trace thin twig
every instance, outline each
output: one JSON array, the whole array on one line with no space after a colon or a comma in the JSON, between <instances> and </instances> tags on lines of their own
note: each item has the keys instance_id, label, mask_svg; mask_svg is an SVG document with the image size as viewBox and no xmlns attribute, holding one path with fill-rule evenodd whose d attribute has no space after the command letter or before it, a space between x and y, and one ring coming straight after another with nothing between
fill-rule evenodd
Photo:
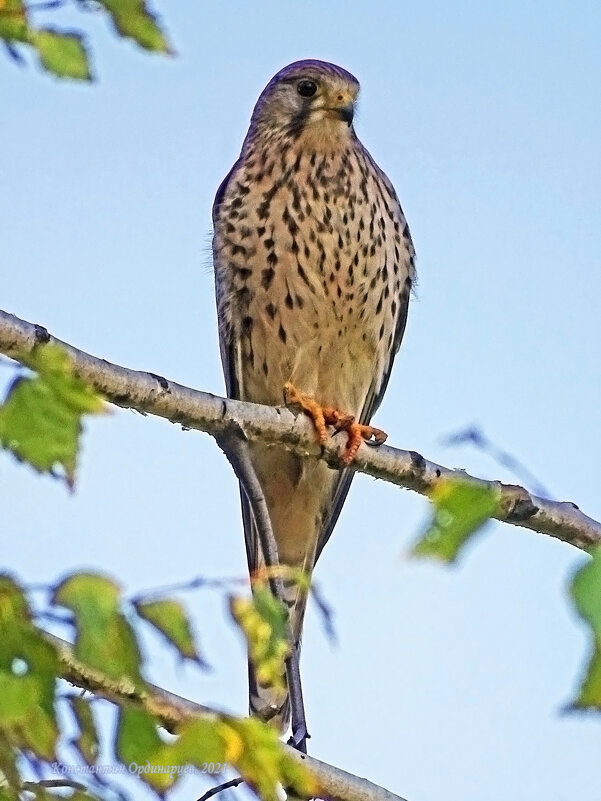
<instances>
[{"instance_id":1,"label":"thin twig","mask_svg":"<svg viewBox=\"0 0 601 801\"><path fill-rule=\"evenodd\" d=\"M237 777L233 779L212 788L202 795L197 801L206 801L210 798L225 790L235 787L239 786L244 781L242 777Z\"/></svg>"},{"instance_id":2,"label":"thin twig","mask_svg":"<svg viewBox=\"0 0 601 801\"><path fill-rule=\"evenodd\" d=\"M337 635L333 620L333 610L326 600L317 584L312 581L311 588L311 594L313 599L322 618L324 631L328 639L334 644L337 640Z\"/></svg>"},{"instance_id":3,"label":"thin twig","mask_svg":"<svg viewBox=\"0 0 601 801\"><path fill-rule=\"evenodd\" d=\"M67 779L46 779L35 782L23 781L22 789L35 792L41 788L53 789L58 788L68 788L84 792L88 790L88 786L75 781Z\"/></svg>"},{"instance_id":4,"label":"thin twig","mask_svg":"<svg viewBox=\"0 0 601 801\"><path fill-rule=\"evenodd\" d=\"M532 488L536 494L548 499L553 499L552 495L530 470L511 454L493 443L477 426L470 426L455 433L442 438L441 443L448 447L468 443L489 455L498 464L511 472L516 478Z\"/></svg>"},{"instance_id":5,"label":"thin twig","mask_svg":"<svg viewBox=\"0 0 601 801\"><path fill-rule=\"evenodd\" d=\"M84 665L73 656L71 644L47 632L46 637L58 648L62 666L61 676L70 683L92 692L98 697L120 704L126 703L140 706L156 717L167 730L172 731L184 722L200 715L221 715L221 712L182 697L147 682L147 691L138 694L128 682L111 680L99 671ZM286 756L305 766L315 778L324 797L331 801L406 801L400 797L366 779L361 778L302 753L282 742L281 746Z\"/></svg>"},{"instance_id":6,"label":"thin twig","mask_svg":"<svg viewBox=\"0 0 601 801\"><path fill-rule=\"evenodd\" d=\"M40 11L55 10L62 7L65 4L63 0L44 0L46 1L29 3L27 5L27 11Z\"/></svg>"},{"instance_id":7,"label":"thin twig","mask_svg":"<svg viewBox=\"0 0 601 801\"><path fill-rule=\"evenodd\" d=\"M176 593L189 592L198 589L223 590L229 587L246 584L246 580L240 577L212 578L205 578L198 576L188 581L169 584L147 590L143 590L138 592L129 598L130 603L134 604L147 601L151 599L160 598Z\"/></svg>"},{"instance_id":8,"label":"thin twig","mask_svg":"<svg viewBox=\"0 0 601 801\"><path fill-rule=\"evenodd\" d=\"M52 612L44 610L34 612L37 619L73 627L74 623L74 620L72 616L62 615Z\"/></svg>"}]
</instances>

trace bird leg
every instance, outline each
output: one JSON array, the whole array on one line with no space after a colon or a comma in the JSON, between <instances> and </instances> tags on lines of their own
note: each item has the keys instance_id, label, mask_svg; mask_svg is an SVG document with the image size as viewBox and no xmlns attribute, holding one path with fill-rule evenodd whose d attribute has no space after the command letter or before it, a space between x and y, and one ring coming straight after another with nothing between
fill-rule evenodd
<instances>
[{"instance_id":1,"label":"bird leg","mask_svg":"<svg viewBox=\"0 0 601 801\"><path fill-rule=\"evenodd\" d=\"M347 435L347 441L342 460L345 465L349 465L355 457L362 441L377 445L383 444L387 438L387 434L378 428L358 423L353 415L347 414L334 407L320 405L315 399L300 392L291 382L287 382L284 387L284 397L286 405L298 405L303 412L311 418L319 440L320 444L324 445L328 438L327 426L332 425L336 432L345 431Z\"/></svg>"}]
</instances>

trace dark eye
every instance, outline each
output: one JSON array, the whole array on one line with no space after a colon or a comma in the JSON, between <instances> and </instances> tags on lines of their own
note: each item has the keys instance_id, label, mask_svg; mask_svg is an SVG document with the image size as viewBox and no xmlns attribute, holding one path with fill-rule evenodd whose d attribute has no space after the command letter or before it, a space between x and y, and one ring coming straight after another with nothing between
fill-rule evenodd
<instances>
[{"instance_id":1,"label":"dark eye","mask_svg":"<svg viewBox=\"0 0 601 801\"><path fill-rule=\"evenodd\" d=\"M299 94L303 97L311 97L315 94L317 90L317 86L316 82L312 80L305 79L300 81L297 85L297 90Z\"/></svg>"}]
</instances>

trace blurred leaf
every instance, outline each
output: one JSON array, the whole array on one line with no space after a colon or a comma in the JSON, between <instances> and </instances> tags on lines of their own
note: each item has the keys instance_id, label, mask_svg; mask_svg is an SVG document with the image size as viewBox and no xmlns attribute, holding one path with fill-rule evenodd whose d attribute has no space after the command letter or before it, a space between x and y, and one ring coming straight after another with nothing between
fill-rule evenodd
<instances>
[{"instance_id":1,"label":"blurred leaf","mask_svg":"<svg viewBox=\"0 0 601 801\"><path fill-rule=\"evenodd\" d=\"M159 735L157 723L151 715L143 709L120 707L116 747L116 753L121 762L131 770L132 762L138 766L137 775L157 791L163 792L173 785L178 775L178 770L171 770L172 766L177 767L177 758L172 744L165 743Z\"/></svg>"},{"instance_id":2,"label":"blurred leaf","mask_svg":"<svg viewBox=\"0 0 601 801\"><path fill-rule=\"evenodd\" d=\"M88 765L95 764L99 751L99 739L94 719L92 705L89 699L84 696L70 697L69 701L79 729L79 732L75 742L76 747L82 757Z\"/></svg>"},{"instance_id":3,"label":"blurred leaf","mask_svg":"<svg viewBox=\"0 0 601 801\"><path fill-rule=\"evenodd\" d=\"M27 365L39 375L32 377L19 377L11 385L4 403L0 407L0 445L10 450L20 460L25 461L41 472L50 472L58 463L64 468L68 485L72 487L74 480L82 414L87 413L101 413L104 409L104 403L98 394L82 380L74 376L69 356L61 347L51 344L35 349L26 361Z\"/></svg>"},{"instance_id":4,"label":"blurred leaf","mask_svg":"<svg viewBox=\"0 0 601 801\"><path fill-rule=\"evenodd\" d=\"M131 38L144 48L148 50L161 52L170 54L172 52L166 36L159 26L155 17L148 9L145 0L99 0L100 4L105 8L112 18L115 28L122 36Z\"/></svg>"},{"instance_id":5,"label":"blurred leaf","mask_svg":"<svg viewBox=\"0 0 601 801\"><path fill-rule=\"evenodd\" d=\"M571 594L579 614L592 630L593 638L593 652L591 657L577 697L574 702L574 708L601 708L601 546L597 546L591 551L592 559L576 572L571 587Z\"/></svg>"},{"instance_id":6,"label":"blurred leaf","mask_svg":"<svg viewBox=\"0 0 601 801\"><path fill-rule=\"evenodd\" d=\"M0 38L9 42L11 41L28 42L30 33L28 24L26 8L22 0L0 0Z\"/></svg>"},{"instance_id":7,"label":"blurred leaf","mask_svg":"<svg viewBox=\"0 0 601 801\"><path fill-rule=\"evenodd\" d=\"M128 677L138 685L144 685L140 672L141 658L135 634L120 610L121 589L108 578L97 574L78 573L70 576L57 587L53 599L54 603L64 606L74 613L77 632L74 647L74 656L91 667L97 668L110 678L117 679Z\"/></svg>"},{"instance_id":8,"label":"blurred leaf","mask_svg":"<svg viewBox=\"0 0 601 801\"><path fill-rule=\"evenodd\" d=\"M188 617L183 607L178 601L171 599L162 599L154 601L137 601L133 603L138 614L152 625L175 647L182 657L196 661L199 665L205 665L197 650Z\"/></svg>"},{"instance_id":9,"label":"blurred leaf","mask_svg":"<svg viewBox=\"0 0 601 801\"><path fill-rule=\"evenodd\" d=\"M412 550L412 554L418 556L431 556L446 562L453 562L464 544L489 519L498 511L500 492L495 488L458 479L442 479L430 495L433 506L433 516L428 526Z\"/></svg>"},{"instance_id":10,"label":"blurred leaf","mask_svg":"<svg viewBox=\"0 0 601 801\"><path fill-rule=\"evenodd\" d=\"M0 740L6 741L16 748L29 749L43 759L55 759L55 749L58 733L54 707L56 680L59 667L59 662L56 650L32 624L30 610L22 590L12 578L5 575L0 577L0 682Z\"/></svg>"},{"instance_id":11,"label":"blurred leaf","mask_svg":"<svg viewBox=\"0 0 601 801\"><path fill-rule=\"evenodd\" d=\"M282 691L285 687L285 660L291 650L286 638L287 611L273 595L265 583L253 582L253 594L252 598L230 597L230 612L244 633L248 645L249 657L254 665L257 681L263 686L269 686Z\"/></svg>"},{"instance_id":12,"label":"blurred leaf","mask_svg":"<svg viewBox=\"0 0 601 801\"><path fill-rule=\"evenodd\" d=\"M221 732L227 745L226 758L255 790L264 801L278 801L278 784L295 791L302 797L311 798L319 795L319 787L315 779L305 766L287 755L283 749L277 733L273 728L254 718L246 718L238 719L229 718L223 719Z\"/></svg>"},{"instance_id":13,"label":"blurred leaf","mask_svg":"<svg viewBox=\"0 0 601 801\"><path fill-rule=\"evenodd\" d=\"M278 801L278 784L293 788L306 797L315 796L319 788L307 769L285 753L276 731L257 719L202 715L181 723L173 742L165 743L159 733L160 729L152 716L143 709L121 708L117 741L117 755L121 762L129 767L132 763L136 763L138 775L157 791L162 792L171 787L182 774L187 773L186 766L193 766L202 770L208 762L215 764L215 773L222 772L229 764L238 771L265 801Z\"/></svg>"},{"instance_id":14,"label":"blurred leaf","mask_svg":"<svg viewBox=\"0 0 601 801\"><path fill-rule=\"evenodd\" d=\"M119 759L130 771L133 762L137 767L137 776L162 796L182 775L196 768L206 770L206 763L214 763L216 774L232 766L264 801L278 801L280 784L305 797L317 796L319 787L304 765L287 755L274 729L259 720L211 714L185 718L174 733L167 733L157 718L147 711L126 702L120 704L115 750ZM56 759L54 748L57 736L53 707L56 677L60 671L60 662L56 651L33 626L31 612L23 591L12 578L0 576L0 769L12 784L0 796L17 801L20 780L15 761L17 751L28 749L47 760ZM118 679L126 673L139 675L139 656L134 638L134 654L130 649L133 635L120 610L121 593L117 585L105 577L91 574L74 574L62 581L55 591L53 602L72 610L78 629L74 651L76 658ZM69 698L79 729L76 745L87 764L94 764L98 753L98 738L91 706L85 696ZM256 598L248 602L261 625L267 625L270 639L286 631L286 613L272 597L267 587L260 584L254 587ZM158 606L146 605L162 625L172 612L170 604L157 602ZM42 787L31 787L34 798L55 797ZM94 797L77 791L69 797L82 800ZM49 729L52 734L49 747L40 747L46 743Z\"/></svg>"},{"instance_id":15,"label":"blurred leaf","mask_svg":"<svg viewBox=\"0 0 601 801\"><path fill-rule=\"evenodd\" d=\"M17 767L17 754L15 750L6 745L0 749L0 774L2 778L2 782L0 785L0 801L20 801L19 794L19 789L22 781Z\"/></svg>"},{"instance_id":16,"label":"blurred leaf","mask_svg":"<svg viewBox=\"0 0 601 801\"><path fill-rule=\"evenodd\" d=\"M304 765L289 757L283 749L277 733L272 727L255 718L234 718L226 716L213 718L208 717L196 718L182 725L179 739L175 746L178 764L190 764L200 768L207 762L232 766L264 801L278 801L278 785L294 789L304 797L312 797L318 794L319 788L316 781Z\"/></svg>"},{"instance_id":17,"label":"blurred leaf","mask_svg":"<svg viewBox=\"0 0 601 801\"><path fill-rule=\"evenodd\" d=\"M68 78L87 81L91 80L91 76L86 49L81 35L74 32L61 32L50 28L31 31L30 43L37 51L42 65L46 70L61 78Z\"/></svg>"}]
</instances>

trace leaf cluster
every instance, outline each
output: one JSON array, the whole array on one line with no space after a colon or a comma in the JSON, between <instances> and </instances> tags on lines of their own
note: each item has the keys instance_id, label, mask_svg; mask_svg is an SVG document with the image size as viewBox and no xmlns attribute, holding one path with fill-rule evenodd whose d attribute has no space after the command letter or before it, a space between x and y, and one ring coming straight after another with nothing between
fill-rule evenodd
<instances>
[{"instance_id":1,"label":"leaf cluster","mask_svg":"<svg viewBox=\"0 0 601 801\"><path fill-rule=\"evenodd\" d=\"M75 30L53 26L39 26L32 20L41 11L54 11L66 4L61 0L52 0L48 2L28 3L23 0L0 0L0 40L3 40L10 56L18 63L23 63L23 51L28 49L36 55L40 66L46 71L57 77L85 81L92 80L91 59L86 37L82 30ZM73 4L83 12L98 12L109 18L115 31L122 37L131 39L145 50L166 54L173 53L167 37L156 17L149 9L145 0L77 0Z\"/></svg>"},{"instance_id":2,"label":"leaf cluster","mask_svg":"<svg viewBox=\"0 0 601 801\"><path fill-rule=\"evenodd\" d=\"M114 780L108 780L98 760L107 751L115 753L115 766L137 777L161 796L189 772L206 772L206 765L217 766L216 772L233 768L256 793L268 801L276 801L278 785L290 787L306 797L318 790L308 771L285 753L275 731L259 720L214 713L184 715L179 721L166 723L157 705L150 702L152 691L144 677L145 669L138 629L143 620L173 648L178 657L202 667L207 666L199 653L187 613L178 600L167 597L138 598L128 605L118 585L106 576L90 573L73 573L51 589L50 605L42 610L33 608L22 586L12 576L0 576L0 770L6 781L3 794L8 801L21 799L24 788L34 787L38 797L52 797L47 785L56 778L57 767L70 765L80 792L83 785L87 797L106 797L109 791L124 796ZM74 644L68 658L38 623L45 616L69 626ZM118 721L115 731L100 731L94 707L99 695L118 707ZM72 680L74 659L82 675L93 676L98 695L65 688L65 675ZM54 777L26 783L23 770L24 759L40 777ZM78 732L66 743L67 717ZM78 766L99 767L86 774L73 769ZM61 754L68 754L69 763L61 761Z\"/></svg>"}]
</instances>

